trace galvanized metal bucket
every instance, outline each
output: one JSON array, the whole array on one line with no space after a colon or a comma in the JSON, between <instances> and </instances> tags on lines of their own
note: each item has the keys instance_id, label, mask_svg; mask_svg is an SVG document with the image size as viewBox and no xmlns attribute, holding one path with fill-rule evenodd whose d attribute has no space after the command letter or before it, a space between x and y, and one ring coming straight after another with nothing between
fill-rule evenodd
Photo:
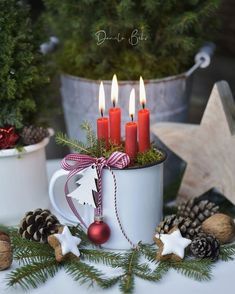
<instances>
[{"instance_id":1,"label":"galvanized metal bucket","mask_svg":"<svg viewBox=\"0 0 235 294\"><path fill-rule=\"evenodd\" d=\"M161 121L174 121L179 122L186 121L188 112L189 99L192 85L192 78L185 75L187 74L183 74L175 76L161 79L149 80L145 81L145 85L147 97L147 106L151 111L151 123L155 123ZM92 124L94 129L96 129L96 120L99 116L98 105L98 94L100 81L90 80L63 74L61 77L61 90L63 101L63 105L68 134L72 138L77 138L82 141L85 140L85 134L81 131L80 126L84 120L88 121ZM124 136L124 124L130 120L128 113L129 98L131 89L135 88L137 98L139 94L139 81L119 81L119 98L118 105L122 110L122 136ZM103 81L106 97L106 109L111 108L111 81Z\"/></svg>"}]
</instances>

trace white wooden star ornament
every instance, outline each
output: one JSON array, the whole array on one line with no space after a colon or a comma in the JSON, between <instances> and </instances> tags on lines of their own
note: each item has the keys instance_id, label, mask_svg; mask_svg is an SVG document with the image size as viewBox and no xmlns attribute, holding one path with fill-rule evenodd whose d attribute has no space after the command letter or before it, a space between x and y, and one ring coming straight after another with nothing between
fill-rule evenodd
<instances>
[{"instance_id":1,"label":"white wooden star ornament","mask_svg":"<svg viewBox=\"0 0 235 294\"><path fill-rule=\"evenodd\" d=\"M192 241L189 239L182 237L180 230L177 228L175 228L167 234L158 234L158 232L155 236L155 239L159 248L158 256L157 257L159 260L164 259L180 260L184 258L185 250L186 248Z\"/></svg>"},{"instance_id":2,"label":"white wooden star ornament","mask_svg":"<svg viewBox=\"0 0 235 294\"><path fill-rule=\"evenodd\" d=\"M177 200L185 200L196 197L206 192L212 188L216 188L230 201L235 205L235 105L231 91L227 82L221 81L215 84L211 94L201 121L200 125L177 123L158 123L152 126L153 133L170 149L187 163L186 169L180 187Z\"/></svg>"}]
</instances>

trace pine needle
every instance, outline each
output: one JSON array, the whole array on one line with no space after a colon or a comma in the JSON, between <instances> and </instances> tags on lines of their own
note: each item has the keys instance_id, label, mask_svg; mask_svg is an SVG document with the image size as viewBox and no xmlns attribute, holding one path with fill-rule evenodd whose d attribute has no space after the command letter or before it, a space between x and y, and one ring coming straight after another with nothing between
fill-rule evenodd
<instances>
[{"instance_id":1,"label":"pine needle","mask_svg":"<svg viewBox=\"0 0 235 294\"><path fill-rule=\"evenodd\" d=\"M115 284L118 280L118 278L110 278L112 279L105 278L103 273L99 270L93 266L92 266L80 261L73 260L65 263L65 268L67 273L72 276L75 281L79 281L80 284L84 284L88 282L89 286L93 286L95 282L96 284L103 288L108 288Z\"/></svg>"},{"instance_id":2,"label":"pine needle","mask_svg":"<svg viewBox=\"0 0 235 294\"><path fill-rule=\"evenodd\" d=\"M138 265L138 264L140 257L140 252L139 250L135 248L126 253L122 259L120 259L120 262L119 267L123 268L124 272L124 274L120 281L119 287L123 294L124 293L133 293L134 289L134 277L135 269Z\"/></svg>"},{"instance_id":3,"label":"pine needle","mask_svg":"<svg viewBox=\"0 0 235 294\"><path fill-rule=\"evenodd\" d=\"M122 254L104 251L104 250L83 249L82 249L80 249L82 257L86 259L91 262L100 263L100 262L106 265L114 267L117 267L121 259L122 261L123 256Z\"/></svg>"},{"instance_id":4,"label":"pine needle","mask_svg":"<svg viewBox=\"0 0 235 294\"><path fill-rule=\"evenodd\" d=\"M211 271L213 266L213 262L209 259L205 259L189 260L186 259L179 262L168 262L168 266L174 269L180 273L190 278L194 279L198 281L203 281L210 280L211 278Z\"/></svg>"},{"instance_id":5,"label":"pine needle","mask_svg":"<svg viewBox=\"0 0 235 294\"><path fill-rule=\"evenodd\" d=\"M100 249L91 248L91 244L81 227L70 227L72 234L84 240L84 244L80 247L81 259L68 259L59 264L55 259L54 254L54 250L47 244L42 244L22 238L17 232L16 228L9 228L4 231L10 234L14 250L14 259L23 265L10 273L7 277L8 286L20 286L25 289L36 288L41 284L46 282L48 278L53 277L60 268L64 267L67 273L71 275L73 279L79 282L80 284L87 283L91 286L95 284L104 289L109 288L119 282L119 288L122 293L133 293L135 284L135 276L145 280L157 282L163 278L169 269L173 269L182 274L190 278L200 281L210 280L213 266L216 263L208 259L190 259L186 256L184 260L177 262L165 261L157 262L156 257L157 249L155 245L138 243L138 249L136 248L119 253L107 251ZM85 263L83 260L99 264L101 263L108 266L122 270L121 274L112 278L107 278L104 273L94 266ZM221 246L219 258L224 261L228 261L234 258L235 252L235 244ZM145 257L147 263L140 263L140 257ZM154 270L150 265L155 265ZM89 248L84 248L87 244Z\"/></svg>"},{"instance_id":6,"label":"pine needle","mask_svg":"<svg viewBox=\"0 0 235 294\"><path fill-rule=\"evenodd\" d=\"M220 247L220 252L219 259L224 260L222 261L226 261L233 260L235 256L235 244L230 244L232 245L224 245Z\"/></svg>"},{"instance_id":7,"label":"pine needle","mask_svg":"<svg viewBox=\"0 0 235 294\"><path fill-rule=\"evenodd\" d=\"M15 286L20 285L23 289L27 290L31 288L36 288L47 281L49 277L54 277L60 267L60 265L55 259L53 260L49 260L42 263L36 263L28 264L15 270L14 270L7 276L8 286Z\"/></svg>"},{"instance_id":8,"label":"pine needle","mask_svg":"<svg viewBox=\"0 0 235 294\"><path fill-rule=\"evenodd\" d=\"M122 293L126 293L130 294L133 293L134 289L134 275L130 273L125 274L123 277L122 277L120 281L119 288Z\"/></svg>"},{"instance_id":9,"label":"pine needle","mask_svg":"<svg viewBox=\"0 0 235 294\"><path fill-rule=\"evenodd\" d=\"M77 140L68 138L68 136L67 135L60 132L59 131L56 135L55 139L57 144L64 146L66 146L74 150L74 151L86 154L90 154L90 153L86 145L81 142Z\"/></svg>"},{"instance_id":10,"label":"pine needle","mask_svg":"<svg viewBox=\"0 0 235 294\"><path fill-rule=\"evenodd\" d=\"M139 247L141 251L141 252L145 257L148 260L152 262L156 261L156 252L157 250L156 245L145 244L139 243Z\"/></svg>"},{"instance_id":11,"label":"pine needle","mask_svg":"<svg viewBox=\"0 0 235 294\"><path fill-rule=\"evenodd\" d=\"M84 247L90 245L88 246L93 246L94 248L94 245L89 239L87 236L87 235L81 226L82 225L79 225L75 226L70 226L69 229L72 234L73 235L80 238L82 240L80 244L80 246Z\"/></svg>"},{"instance_id":12,"label":"pine needle","mask_svg":"<svg viewBox=\"0 0 235 294\"><path fill-rule=\"evenodd\" d=\"M49 253L51 254L53 253L53 249L47 244L43 244L38 242L33 241L22 238L17 232L13 232L15 233L11 234L11 239L14 249L14 253L16 257L19 252L26 254L27 253L34 253L39 255L37 256Z\"/></svg>"},{"instance_id":13,"label":"pine needle","mask_svg":"<svg viewBox=\"0 0 235 294\"><path fill-rule=\"evenodd\" d=\"M145 280L152 281L160 281L167 272L168 272L169 268L168 264L163 263L159 262L157 267L153 270L151 270L147 264L142 264L137 266L134 272L135 272L135 275Z\"/></svg>"},{"instance_id":14,"label":"pine needle","mask_svg":"<svg viewBox=\"0 0 235 294\"><path fill-rule=\"evenodd\" d=\"M90 148L95 145L97 140L96 137L95 133L92 128L89 122L85 121L81 124L81 129L86 132L86 138L87 144Z\"/></svg>"},{"instance_id":15,"label":"pine needle","mask_svg":"<svg viewBox=\"0 0 235 294\"><path fill-rule=\"evenodd\" d=\"M44 262L48 260L54 260L55 258L54 252L53 251L53 255L51 251L41 252L28 252L27 250L25 251L18 251L18 252L14 254L14 259L20 263L18 264L24 264L22 265L30 264L35 262L36 263Z\"/></svg>"}]
</instances>

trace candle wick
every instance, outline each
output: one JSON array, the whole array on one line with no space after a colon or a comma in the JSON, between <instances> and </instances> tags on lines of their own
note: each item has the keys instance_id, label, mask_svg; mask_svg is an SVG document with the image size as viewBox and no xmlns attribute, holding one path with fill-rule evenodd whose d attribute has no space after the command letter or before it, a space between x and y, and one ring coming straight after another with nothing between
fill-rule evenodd
<instances>
[{"instance_id":1,"label":"candle wick","mask_svg":"<svg viewBox=\"0 0 235 294\"><path fill-rule=\"evenodd\" d=\"M131 116L131 121L133 122L134 117L132 113Z\"/></svg>"},{"instance_id":2,"label":"candle wick","mask_svg":"<svg viewBox=\"0 0 235 294\"><path fill-rule=\"evenodd\" d=\"M142 103L142 106L144 110L145 108L145 103Z\"/></svg>"},{"instance_id":3,"label":"candle wick","mask_svg":"<svg viewBox=\"0 0 235 294\"><path fill-rule=\"evenodd\" d=\"M101 109L101 117L103 117L103 109Z\"/></svg>"},{"instance_id":4,"label":"candle wick","mask_svg":"<svg viewBox=\"0 0 235 294\"><path fill-rule=\"evenodd\" d=\"M113 100L113 108L115 108L116 107L115 100Z\"/></svg>"}]
</instances>

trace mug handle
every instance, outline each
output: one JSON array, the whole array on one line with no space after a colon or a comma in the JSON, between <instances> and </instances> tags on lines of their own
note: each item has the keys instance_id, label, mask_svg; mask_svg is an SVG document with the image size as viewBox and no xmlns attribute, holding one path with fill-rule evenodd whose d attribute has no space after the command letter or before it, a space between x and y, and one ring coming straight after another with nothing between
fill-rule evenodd
<instances>
[{"instance_id":1,"label":"mug handle","mask_svg":"<svg viewBox=\"0 0 235 294\"><path fill-rule=\"evenodd\" d=\"M69 217L68 216L68 215L63 212L57 205L55 199L55 195L54 190L55 184L58 179L59 178L63 176L68 175L69 172L62 169L59 169L53 174L49 184L49 196L51 203L53 207L59 215L60 215L66 220L70 222L70 223L77 224L78 221Z\"/></svg>"}]
</instances>

